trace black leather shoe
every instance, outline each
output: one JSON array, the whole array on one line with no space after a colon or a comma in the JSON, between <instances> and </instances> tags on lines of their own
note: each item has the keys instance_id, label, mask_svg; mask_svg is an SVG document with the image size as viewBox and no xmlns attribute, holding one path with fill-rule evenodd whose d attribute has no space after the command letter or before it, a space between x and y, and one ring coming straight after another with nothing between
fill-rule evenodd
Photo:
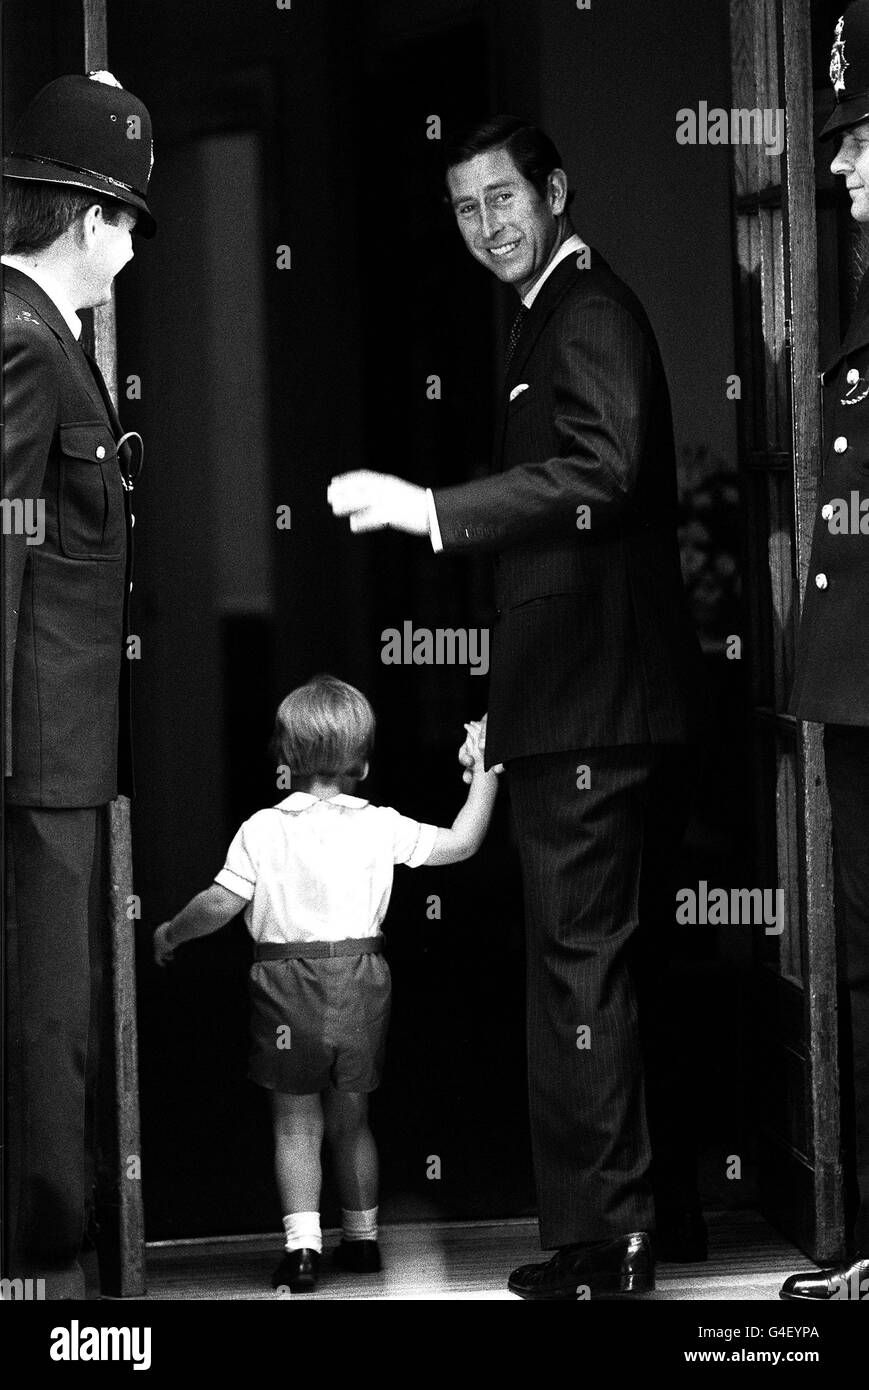
<instances>
[{"instance_id":1,"label":"black leather shoe","mask_svg":"<svg viewBox=\"0 0 869 1390\"><path fill-rule=\"evenodd\" d=\"M656 1258L661 1262L690 1263L707 1261L708 1255L708 1244L707 1229L702 1213L694 1208L667 1212L657 1216L654 1244Z\"/></svg>"},{"instance_id":2,"label":"black leather shoe","mask_svg":"<svg viewBox=\"0 0 869 1390\"><path fill-rule=\"evenodd\" d=\"M869 1258L858 1258L849 1265L844 1264L829 1268L820 1269L790 1276L780 1290L780 1298L785 1300L844 1301L869 1301Z\"/></svg>"},{"instance_id":3,"label":"black leather shoe","mask_svg":"<svg viewBox=\"0 0 869 1390\"><path fill-rule=\"evenodd\" d=\"M316 1251L308 1248L300 1248L286 1253L272 1274L272 1284L274 1288L288 1287L294 1293L311 1291L315 1288L320 1257Z\"/></svg>"},{"instance_id":4,"label":"black leather shoe","mask_svg":"<svg viewBox=\"0 0 869 1390\"><path fill-rule=\"evenodd\" d=\"M611 1241L584 1247L564 1246L546 1263L522 1266L511 1274L508 1283L509 1290L523 1298L531 1300L574 1301L587 1298L641 1294L653 1290L655 1285L654 1264L650 1238L646 1232L634 1232Z\"/></svg>"},{"instance_id":5,"label":"black leather shoe","mask_svg":"<svg viewBox=\"0 0 869 1390\"><path fill-rule=\"evenodd\" d=\"M332 1256L333 1263L336 1267L345 1271L364 1274L380 1272L382 1266L378 1243L374 1240L356 1240L348 1241L342 1238L341 1242L335 1249Z\"/></svg>"}]
</instances>

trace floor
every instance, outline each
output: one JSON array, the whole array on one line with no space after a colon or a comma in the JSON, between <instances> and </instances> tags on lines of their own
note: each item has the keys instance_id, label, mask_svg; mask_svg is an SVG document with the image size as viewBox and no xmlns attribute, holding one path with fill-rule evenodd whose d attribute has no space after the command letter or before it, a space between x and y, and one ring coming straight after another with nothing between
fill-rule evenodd
<instances>
[{"instance_id":1,"label":"floor","mask_svg":"<svg viewBox=\"0 0 869 1390\"><path fill-rule=\"evenodd\" d=\"M328 1253L337 1242L338 1232L326 1231L320 1281L314 1293L295 1296L307 1300L512 1300L505 1286L507 1273L516 1265L540 1258L536 1221L528 1219L499 1222L414 1222L382 1226L380 1240L385 1268L378 1276L356 1276L329 1269ZM711 1256L706 1264L659 1265L654 1300L702 1301L707 1300L776 1300L784 1276L810 1264L803 1255L754 1212L707 1213ZM273 1300L269 1276L281 1253L278 1238L254 1236L148 1245L148 1300Z\"/></svg>"}]
</instances>

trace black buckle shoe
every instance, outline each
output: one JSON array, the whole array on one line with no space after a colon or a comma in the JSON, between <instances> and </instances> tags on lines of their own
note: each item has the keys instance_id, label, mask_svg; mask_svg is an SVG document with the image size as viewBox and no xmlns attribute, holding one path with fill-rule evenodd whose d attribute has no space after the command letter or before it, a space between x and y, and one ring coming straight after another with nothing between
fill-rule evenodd
<instances>
[{"instance_id":1,"label":"black buckle shoe","mask_svg":"<svg viewBox=\"0 0 869 1390\"><path fill-rule=\"evenodd\" d=\"M589 1247L564 1246L546 1263L527 1265L513 1271L508 1280L508 1289L525 1300L574 1301L597 1297L616 1297L643 1294L655 1288L654 1260L649 1234L637 1232Z\"/></svg>"},{"instance_id":2,"label":"black buckle shoe","mask_svg":"<svg viewBox=\"0 0 869 1390\"><path fill-rule=\"evenodd\" d=\"M815 1270L790 1276L780 1290L780 1298L786 1300L841 1301L869 1301L869 1257L857 1259L850 1264Z\"/></svg>"},{"instance_id":3,"label":"black buckle shoe","mask_svg":"<svg viewBox=\"0 0 869 1390\"><path fill-rule=\"evenodd\" d=\"M319 1253L309 1248L300 1248L286 1253L272 1274L272 1284L275 1289L288 1287L292 1293L312 1291L315 1287L320 1259Z\"/></svg>"}]
</instances>

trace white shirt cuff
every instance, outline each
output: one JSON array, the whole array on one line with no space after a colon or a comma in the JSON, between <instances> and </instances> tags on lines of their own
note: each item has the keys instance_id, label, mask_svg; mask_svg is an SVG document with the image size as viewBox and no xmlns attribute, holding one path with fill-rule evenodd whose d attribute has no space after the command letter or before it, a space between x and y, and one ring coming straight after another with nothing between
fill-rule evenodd
<instances>
[{"instance_id":1,"label":"white shirt cuff","mask_svg":"<svg viewBox=\"0 0 869 1390\"><path fill-rule=\"evenodd\" d=\"M437 834L437 827L421 822L419 835L413 852L406 862L407 866L413 868L424 864L433 850Z\"/></svg>"},{"instance_id":2,"label":"white shirt cuff","mask_svg":"<svg viewBox=\"0 0 869 1390\"><path fill-rule=\"evenodd\" d=\"M429 533L433 549L437 554L443 550L443 544L434 501L432 489L426 488L426 498L428 510Z\"/></svg>"},{"instance_id":3,"label":"white shirt cuff","mask_svg":"<svg viewBox=\"0 0 869 1390\"><path fill-rule=\"evenodd\" d=\"M252 901L254 894L254 884L225 866L214 878L214 882L248 901Z\"/></svg>"}]
</instances>

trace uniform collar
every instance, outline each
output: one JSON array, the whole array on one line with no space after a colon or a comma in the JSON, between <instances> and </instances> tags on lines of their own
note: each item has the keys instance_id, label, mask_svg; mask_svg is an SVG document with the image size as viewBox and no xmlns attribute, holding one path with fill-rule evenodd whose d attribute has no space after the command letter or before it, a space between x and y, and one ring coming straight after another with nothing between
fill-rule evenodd
<instances>
[{"instance_id":1,"label":"uniform collar","mask_svg":"<svg viewBox=\"0 0 869 1390\"><path fill-rule=\"evenodd\" d=\"M3 255L2 260L3 265L20 272L38 285L51 300L63 318L76 340L80 339L82 331L82 322L58 278L41 268L36 268L24 263L21 257Z\"/></svg>"},{"instance_id":2,"label":"uniform collar","mask_svg":"<svg viewBox=\"0 0 869 1390\"><path fill-rule=\"evenodd\" d=\"M104 384L100 387L96 376L97 369L74 336L67 321L55 302L44 288L32 276L3 259L3 291L20 299L34 311L45 325L54 333L84 389L98 411L106 415L107 421L116 439L121 436L121 429L113 403Z\"/></svg>"},{"instance_id":3,"label":"uniform collar","mask_svg":"<svg viewBox=\"0 0 869 1390\"><path fill-rule=\"evenodd\" d=\"M294 792L277 805L276 809L287 811L299 811L309 809L313 806L323 803L329 805L337 805L357 810L370 804L365 800L345 794L338 794L333 797L325 799L316 797L311 794L302 792Z\"/></svg>"}]
</instances>

